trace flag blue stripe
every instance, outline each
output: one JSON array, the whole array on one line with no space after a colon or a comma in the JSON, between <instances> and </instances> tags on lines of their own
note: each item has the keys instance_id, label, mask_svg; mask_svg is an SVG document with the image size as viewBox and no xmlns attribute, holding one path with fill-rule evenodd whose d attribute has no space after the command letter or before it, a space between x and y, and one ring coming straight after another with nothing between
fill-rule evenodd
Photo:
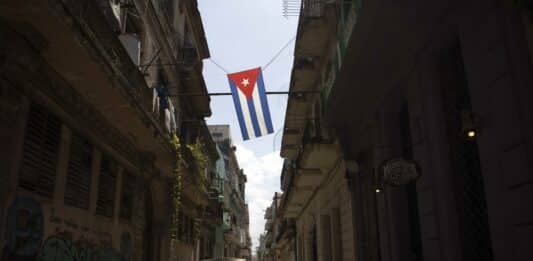
<instances>
[{"instance_id":1,"label":"flag blue stripe","mask_svg":"<svg viewBox=\"0 0 533 261\"><path fill-rule=\"evenodd\" d=\"M257 85L259 89L259 95L261 102L262 110L265 121L265 124L267 128L268 133L273 133L273 127L271 119L270 111L269 110L268 101L266 95L262 73L262 69L259 73L257 80Z\"/></svg>"},{"instance_id":2,"label":"flag blue stripe","mask_svg":"<svg viewBox=\"0 0 533 261\"><path fill-rule=\"evenodd\" d=\"M253 127L255 134L256 138L257 137L261 136L261 131L259 125L259 124L253 99L247 99L248 109L249 109Z\"/></svg>"},{"instance_id":3,"label":"flag blue stripe","mask_svg":"<svg viewBox=\"0 0 533 261\"><path fill-rule=\"evenodd\" d=\"M243 140L248 140L249 136L246 128L243 114L242 109L239 98L238 93L237 87L234 85L231 79L227 79L229 80L230 87L232 94L236 111L237 114L240 127L243 138Z\"/></svg>"}]
</instances>

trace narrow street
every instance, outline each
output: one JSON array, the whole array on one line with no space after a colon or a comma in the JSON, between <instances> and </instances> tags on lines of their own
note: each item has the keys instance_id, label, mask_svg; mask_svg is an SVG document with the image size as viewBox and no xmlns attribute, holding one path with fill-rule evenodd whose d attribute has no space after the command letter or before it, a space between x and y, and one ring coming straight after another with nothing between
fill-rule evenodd
<instances>
[{"instance_id":1,"label":"narrow street","mask_svg":"<svg viewBox=\"0 0 533 261\"><path fill-rule=\"evenodd\" d=\"M533 260L531 245L533 241L533 116L533 0L446 1L284 0L7 0L0 2L0 244L0 261L463 261Z\"/></svg>"}]
</instances>

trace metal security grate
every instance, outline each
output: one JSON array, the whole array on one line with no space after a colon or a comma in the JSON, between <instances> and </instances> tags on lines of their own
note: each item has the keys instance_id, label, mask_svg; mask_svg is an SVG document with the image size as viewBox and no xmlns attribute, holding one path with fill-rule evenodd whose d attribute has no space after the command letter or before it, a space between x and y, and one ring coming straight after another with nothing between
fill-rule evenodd
<instances>
[{"instance_id":1,"label":"metal security grate","mask_svg":"<svg viewBox=\"0 0 533 261\"><path fill-rule=\"evenodd\" d=\"M477 141L465 139L461 134L463 126L462 117L463 112L472 110L469 92L463 65L460 46L458 44L448 55L449 63L449 84L444 90L444 110L447 116L447 121L450 144L451 159L456 190L456 200L460 222L462 254L463 260L476 261L488 261L493 260L487 209L482 172L481 171Z\"/></svg>"},{"instance_id":2,"label":"metal security grate","mask_svg":"<svg viewBox=\"0 0 533 261\"><path fill-rule=\"evenodd\" d=\"M96 214L102 216L111 217L113 216L115 199L116 181L118 170L118 166L116 162L112 160L109 156L103 154L101 162L101 170L99 178L98 187L98 197L96 209Z\"/></svg>"},{"instance_id":3,"label":"metal security grate","mask_svg":"<svg viewBox=\"0 0 533 261\"><path fill-rule=\"evenodd\" d=\"M90 200L90 190L92 169L93 149L92 145L84 138L77 133L73 133L71 141L70 155L68 169L64 199L66 205L72 206L84 209L88 209Z\"/></svg>"},{"instance_id":4,"label":"metal security grate","mask_svg":"<svg viewBox=\"0 0 533 261\"><path fill-rule=\"evenodd\" d=\"M20 188L36 193L41 196L49 198L53 197L60 140L61 132L61 122L56 116L52 114L41 105L32 103L30 108L27 122L23 153L18 183Z\"/></svg>"}]
</instances>

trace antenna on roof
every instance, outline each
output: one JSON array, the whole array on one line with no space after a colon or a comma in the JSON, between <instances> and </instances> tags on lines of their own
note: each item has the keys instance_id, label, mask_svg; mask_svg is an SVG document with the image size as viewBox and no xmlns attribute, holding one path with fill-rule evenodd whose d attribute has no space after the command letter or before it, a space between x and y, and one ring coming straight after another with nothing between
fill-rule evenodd
<instances>
[{"instance_id":1,"label":"antenna on roof","mask_svg":"<svg viewBox=\"0 0 533 261\"><path fill-rule=\"evenodd\" d=\"M290 17L298 17L300 12L301 4L301 0L282 0L283 6L283 16L287 19Z\"/></svg>"}]
</instances>

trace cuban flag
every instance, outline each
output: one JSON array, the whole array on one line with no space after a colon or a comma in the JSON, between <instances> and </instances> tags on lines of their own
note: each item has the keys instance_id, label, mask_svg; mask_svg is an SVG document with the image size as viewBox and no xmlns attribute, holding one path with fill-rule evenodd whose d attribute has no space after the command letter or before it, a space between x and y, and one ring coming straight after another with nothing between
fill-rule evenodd
<instances>
[{"instance_id":1,"label":"cuban flag","mask_svg":"<svg viewBox=\"0 0 533 261\"><path fill-rule=\"evenodd\" d=\"M254 69L228 74L228 78L243 138L245 140L273 133L273 128L267 99L262 75L261 68L256 68Z\"/></svg>"}]
</instances>

